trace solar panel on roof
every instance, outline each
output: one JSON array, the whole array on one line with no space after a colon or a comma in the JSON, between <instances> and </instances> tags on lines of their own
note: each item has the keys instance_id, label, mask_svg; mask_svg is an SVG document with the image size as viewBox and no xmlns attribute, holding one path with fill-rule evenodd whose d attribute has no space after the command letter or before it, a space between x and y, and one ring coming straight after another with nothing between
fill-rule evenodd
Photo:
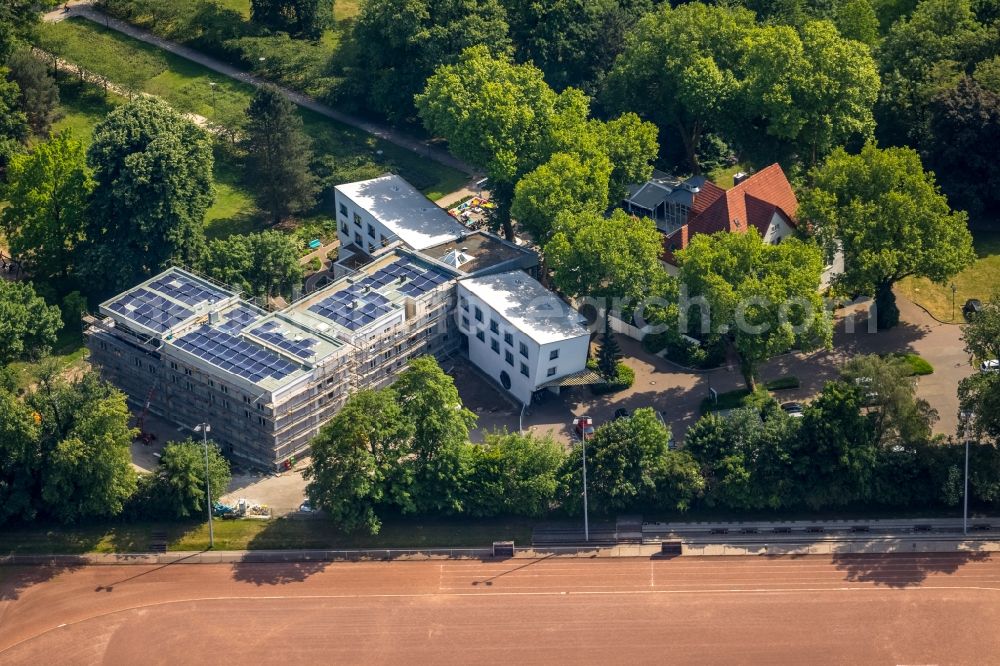
<instances>
[{"instance_id":1,"label":"solar panel on roof","mask_svg":"<svg viewBox=\"0 0 1000 666\"><path fill-rule=\"evenodd\" d=\"M109 309L140 325L157 332L163 332L175 326L194 314L192 310L172 302L153 292L143 288L139 288L123 295L108 306Z\"/></svg>"},{"instance_id":2,"label":"solar panel on roof","mask_svg":"<svg viewBox=\"0 0 1000 666\"><path fill-rule=\"evenodd\" d=\"M257 383L268 376L279 380L293 373L299 366L277 355L230 334L207 325L204 325L184 336L173 343L179 348L199 356L216 366ZM253 354L262 352L266 355L261 362L253 360ZM259 375L259 379L252 378Z\"/></svg>"},{"instance_id":3,"label":"solar panel on roof","mask_svg":"<svg viewBox=\"0 0 1000 666\"><path fill-rule=\"evenodd\" d=\"M315 338L304 338L298 340L287 337L277 322L271 321L250 332L255 336L288 352L300 358L306 359L315 356L313 348L318 342Z\"/></svg>"},{"instance_id":4,"label":"solar panel on roof","mask_svg":"<svg viewBox=\"0 0 1000 666\"><path fill-rule=\"evenodd\" d=\"M218 289L201 283L180 273L168 273L149 283L149 287L179 301L191 306L210 301L218 301L227 298L228 294Z\"/></svg>"}]
</instances>

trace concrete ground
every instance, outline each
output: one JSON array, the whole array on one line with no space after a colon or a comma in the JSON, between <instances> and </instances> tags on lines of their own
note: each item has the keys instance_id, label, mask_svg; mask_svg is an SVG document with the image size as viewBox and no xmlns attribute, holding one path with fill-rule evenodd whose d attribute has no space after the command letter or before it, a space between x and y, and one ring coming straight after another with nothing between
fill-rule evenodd
<instances>
[{"instance_id":1,"label":"concrete ground","mask_svg":"<svg viewBox=\"0 0 1000 666\"><path fill-rule=\"evenodd\" d=\"M168 663L209 661L220 664L377 663L559 663L978 664L993 663L1000 652L1000 560L987 554L853 555L781 557L567 559L401 562L89 566L75 569L0 567L0 663L39 664L57 655L60 663Z\"/></svg>"},{"instance_id":2,"label":"concrete ground","mask_svg":"<svg viewBox=\"0 0 1000 666\"><path fill-rule=\"evenodd\" d=\"M308 459L298 460L295 469L277 474L270 474L257 471L245 471L235 472L226 493L218 501L233 507L242 497L253 503L269 506L274 517L297 511L302 502L306 499L305 488L306 483L301 473L308 465Z\"/></svg>"},{"instance_id":3,"label":"concrete ground","mask_svg":"<svg viewBox=\"0 0 1000 666\"><path fill-rule=\"evenodd\" d=\"M927 400L938 412L939 418L934 427L935 432L953 436L956 432L958 405L957 391L959 380L975 372L965 353L959 326L937 322L918 306L899 298L902 324L888 331L869 333L864 316L855 317L853 332L849 332L841 311L835 330L833 350L807 354L791 353L774 359L761 368L760 377L765 381L792 374L801 380L801 388L774 393L779 400L805 400L819 394L826 382L839 378L839 369L846 360L859 354L902 352L919 354L934 366L934 373L918 379L917 395ZM617 408L652 407L662 412L672 428L675 439L680 439L700 415L700 404L712 387L720 393L743 387L744 383L738 367L732 364L707 372L693 372L644 351L640 343L618 335L626 364L636 372L635 382L630 389L606 396L594 396L588 388L571 389L558 396L545 396L541 402L530 405L524 420L525 426L538 433L549 433L564 442L571 439L571 422L574 416L588 414L599 424L611 419ZM516 415L502 425L517 428Z\"/></svg>"}]
</instances>

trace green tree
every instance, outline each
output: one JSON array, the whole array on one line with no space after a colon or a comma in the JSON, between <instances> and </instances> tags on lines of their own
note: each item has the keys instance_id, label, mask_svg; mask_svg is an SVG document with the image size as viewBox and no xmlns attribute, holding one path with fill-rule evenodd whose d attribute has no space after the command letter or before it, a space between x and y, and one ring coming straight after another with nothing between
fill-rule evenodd
<instances>
[{"instance_id":1,"label":"green tree","mask_svg":"<svg viewBox=\"0 0 1000 666\"><path fill-rule=\"evenodd\" d=\"M312 159L311 141L304 132L301 118L297 115L291 102L275 87L265 86L256 91L247 110L247 123L245 143L247 154L246 179L256 194L260 205L270 213L273 223L278 223L293 213L305 211L313 207L319 189L317 180L308 167Z\"/></svg>"},{"instance_id":2,"label":"green tree","mask_svg":"<svg viewBox=\"0 0 1000 666\"><path fill-rule=\"evenodd\" d=\"M309 39L318 39L324 31L333 21L334 0L250 0L250 15L252 21L266 26L274 30L278 30Z\"/></svg>"},{"instance_id":3,"label":"green tree","mask_svg":"<svg viewBox=\"0 0 1000 666\"><path fill-rule=\"evenodd\" d=\"M352 395L335 417L323 427L311 443L311 462L304 475L308 482L307 493L314 506L321 508L345 531L365 530L372 534L377 534L382 524L377 512L395 503L407 504L411 488L402 466L411 450L412 425L405 418L396 393L391 388L377 391L365 390Z\"/></svg>"},{"instance_id":4,"label":"green tree","mask_svg":"<svg viewBox=\"0 0 1000 666\"><path fill-rule=\"evenodd\" d=\"M174 262L194 264L203 246L203 217L213 201L212 150L208 135L157 98L140 97L115 109L97 126L87 156L94 173L95 186L92 195L82 263L78 269L94 293L106 294L126 287Z\"/></svg>"},{"instance_id":5,"label":"green tree","mask_svg":"<svg viewBox=\"0 0 1000 666\"><path fill-rule=\"evenodd\" d=\"M541 244L545 244L552 233L556 218L559 214L600 213L607 209L609 180L612 170L611 162L603 155L584 161L577 156L565 153L556 153L546 162L527 174L517 183L511 212L518 222Z\"/></svg>"},{"instance_id":6,"label":"green tree","mask_svg":"<svg viewBox=\"0 0 1000 666\"><path fill-rule=\"evenodd\" d=\"M515 185L521 177L544 161L543 147L552 118L556 112L557 96L544 81L542 72L530 64L518 65L506 57L494 57L485 46L475 46L463 51L457 62L439 67L428 80L424 92L415 97L417 109L426 128L432 133L446 138L452 151L459 157L483 169L489 177L492 196L497 205L496 221L509 241L514 237L510 214Z\"/></svg>"},{"instance_id":7,"label":"green tree","mask_svg":"<svg viewBox=\"0 0 1000 666\"><path fill-rule=\"evenodd\" d=\"M625 38L638 19L652 8L651 0L559 0L547 2L534 2L527 0L505 0L510 26L511 37L515 45L517 59L522 62L531 61L544 72L546 80L557 90L570 86L594 89L620 50Z\"/></svg>"},{"instance_id":8,"label":"green tree","mask_svg":"<svg viewBox=\"0 0 1000 666\"><path fill-rule=\"evenodd\" d=\"M93 186L90 170L87 166L83 145L66 133L60 133L48 141L38 144L31 153L14 156L8 170L9 185L3 193L9 204L0 214L0 227L6 237L11 253L26 265L34 276L45 279L67 278L73 265L74 252L84 237L88 199Z\"/></svg>"},{"instance_id":9,"label":"green tree","mask_svg":"<svg viewBox=\"0 0 1000 666\"><path fill-rule=\"evenodd\" d=\"M4 387L0 391L0 525L11 520L31 521L37 513L37 474L41 463L38 444L38 430L33 418L32 410L16 398L13 392Z\"/></svg>"},{"instance_id":10,"label":"green tree","mask_svg":"<svg viewBox=\"0 0 1000 666\"><path fill-rule=\"evenodd\" d=\"M859 41L871 47L875 45L879 38L879 21L872 0L839 0L834 6L832 19L841 35L848 39Z\"/></svg>"},{"instance_id":11,"label":"green tree","mask_svg":"<svg viewBox=\"0 0 1000 666\"><path fill-rule=\"evenodd\" d=\"M412 455L405 463L413 482L412 496L402 506L403 510L421 513L432 512L461 512L468 461L464 455L464 446L469 438L469 429L476 423L476 416L463 406L452 377L444 372L432 356L421 356L410 361L408 368L399 375L393 385L404 417L413 426Z\"/></svg>"},{"instance_id":12,"label":"green tree","mask_svg":"<svg viewBox=\"0 0 1000 666\"><path fill-rule=\"evenodd\" d=\"M997 228L995 213L1000 211L1000 168L994 147L1000 143L1000 85L995 92L988 90L966 76L957 86L946 91L934 99L929 106L929 138L926 152L927 160L939 177L942 189L956 207L968 211L974 221Z\"/></svg>"},{"instance_id":13,"label":"green tree","mask_svg":"<svg viewBox=\"0 0 1000 666\"><path fill-rule=\"evenodd\" d=\"M131 463L130 445L135 431L128 426L130 415L124 394L98 378L95 372L89 372L71 382L60 378L58 366L47 366L40 375L37 389L29 396L28 403L40 416L40 445L43 464L39 467L40 497L45 512L63 522L74 522L84 518L110 516L120 514L126 501L136 491L136 474Z\"/></svg>"},{"instance_id":14,"label":"green tree","mask_svg":"<svg viewBox=\"0 0 1000 666\"><path fill-rule=\"evenodd\" d=\"M840 36L835 26L828 21L809 21L797 31L788 26L764 26L752 31L741 63L739 113L735 114L738 126L730 138L734 143L744 146L762 159L774 159L773 147L759 145L764 141L760 128L766 128L766 137L784 142L811 165L835 147L855 137L871 138L875 125L872 108L877 99L880 82L875 63L867 46Z\"/></svg>"},{"instance_id":15,"label":"green tree","mask_svg":"<svg viewBox=\"0 0 1000 666\"><path fill-rule=\"evenodd\" d=\"M869 411L868 416L872 422L876 443L883 447L900 446L910 446L926 442L930 439L932 423L937 420L937 414L925 400L917 398L915 394L916 382L911 376L909 366L899 357L880 357L875 355L853 357L842 368L843 377L864 392L867 404L873 408Z\"/></svg>"},{"instance_id":16,"label":"green tree","mask_svg":"<svg viewBox=\"0 0 1000 666\"><path fill-rule=\"evenodd\" d=\"M669 451L670 433L651 408L639 408L632 416L610 422L599 427L587 442L588 498L593 511L604 514L637 509L654 509L670 511L685 511L703 493L704 481L696 463L687 451ZM564 476L569 496L575 496L580 489L580 444L576 444L566 459Z\"/></svg>"},{"instance_id":17,"label":"green tree","mask_svg":"<svg viewBox=\"0 0 1000 666\"><path fill-rule=\"evenodd\" d=\"M30 35L38 20L39 13L38 3L34 0L5 0L0 6L0 63L6 60L23 40Z\"/></svg>"},{"instance_id":18,"label":"green tree","mask_svg":"<svg viewBox=\"0 0 1000 666\"><path fill-rule=\"evenodd\" d=\"M988 38L986 28L977 21L969 0L921 0L909 17L902 18L894 24L878 49L878 57L883 85L877 112L879 136L884 143L921 145L925 137L927 105L937 94L957 83L962 71L968 69L979 57Z\"/></svg>"},{"instance_id":19,"label":"green tree","mask_svg":"<svg viewBox=\"0 0 1000 666\"><path fill-rule=\"evenodd\" d=\"M863 389L841 382L832 382L827 384L820 396L805 408L798 437L793 440L791 455L795 481L805 504L814 509L832 506L840 506L869 499L877 451L876 439L872 423L862 413Z\"/></svg>"},{"instance_id":20,"label":"green tree","mask_svg":"<svg viewBox=\"0 0 1000 666\"><path fill-rule=\"evenodd\" d=\"M51 346L56 341L57 333L62 326L60 312L58 306L48 306L42 298L38 296L30 283L0 280L0 367L15 360L24 359L37 359L46 354Z\"/></svg>"},{"instance_id":21,"label":"green tree","mask_svg":"<svg viewBox=\"0 0 1000 666\"><path fill-rule=\"evenodd\" d=\"M181 442L168 442L164 448L156 470L157 479L155 501L175 518L206 515L206 473L205 450L203 442L189 439ZM230 463L224 458L218 446L213 442L208 447L208 475L213 503L225 493L231 479Z\"/></svg>"},{"instance_id":22,"label":"green tree","mask_svg":"<svg viewBox=\"0 0 1000 666\"><path fill-rule=\"evenodd\" d=\"M503 5L497 0L369 0L362 4L353 28L356 61L350 71L352 84L363 91L366 107L396 122L404 122L415 116L414 98L437 67L455 62L461 52L470 46L481 45L496 56L506 53L510 46L506 16Z\"/></svg>"},{"instance_id":23,"label":"green tree","mask_svg":"<svg viewBox=\"0 0 1000 666\"><path fill-rule=\"evenodd\" d=\"M9 70L7 78L17 83L20 90L20 109L25 113L31 130L38 135L47 135L52 123L58 118L59 91L55 81L48 73L46 66L27 50L20 50L11 55L7 62Z\"/></svg>"},{"instance_id":24,"label":"green tree","mask_svg":"<svg viewBox=\"0 0 1000 666\"><path fill-rule=\"evenodd\" d=\"M605 96L606 105L613 109L633 111L657 124L661 129L672 128L680 139L689 167L696 173L701 172L697 149L706 130L732 112L737 85L737 72L742 56L742 45L755 25L754 13L741 8L688 3L673 9L670 3L664 3L639 21L626 40L624 48L607 77Z\"/></svg>"},{"instance_id":25,"label":"green tree","mask_svg":"<svg viewBox=\"0 0 1000 666\"><path fill-rule=\"evenodd\" d=\"M21 150L21 145L27 138L29 134L29 127L26 114L20 109L20 89L15 81L8 81L6 76L7 70L0 65L0 175L2 175L12 157Z\"/></svg>"},{"instance_id":26,"label":"green tree","mask_svg":"<svg viewBox=\"0 0 1000 666\"><path fill-rule=\"evenodd\" d=\"M959 422L966 434L977 438L988 437L995 442L1000 442L1000 372L982 372L962 380L959 385L960 409L963 415ZM994 295L980 313L976 314L970 323L962 328L965 349L974 365L1000 358L1000 295Z\"/></svg>"},{"instance_id":27,"label":"green tree","mask_svg":"<svg viewBox=\"0 0 1000 666\"><path fill-rule=\"evenodd\" d=\"M942 282L972 263L974 256L965 213L952 211L936 185L933 173L925 172L916 151L905 148L880 149L868 143L858 155L850 155L842 149L835 150L822 165L811 171L812 186L800 198L799 218L817 227L821 240L828 249L840 244L844 252L845 272L835 277L834 286L843 293L855 296L862 294L875 296L879 328L889 328L898 323L898 310L892 288L897 281L909 276L919 276Z\"/></svg>"},{"instance_id":28,"label":"green tree","mask_svg":"<svg viewBox=\"0 0 1000 666\"><path fill-rule=\"evenodd\" d=\"M243 236L237 235L209 241L201 262L202 270L213 278L242 289L255 296L273 296L292 293L292 288L300 284L304 273L294 239L277 231L265 231Z\"/></svg>"},{"instance_id":29,"label":"green tree","mask_svg":"<svg viewBox=\"0 0 1000 666\"><path fill-rule=\"evenodd\" d=\"M653 221L647 218L633 218L617 209L608 219L598 213L562 214L556 221L556 232L545 246L546 263L551 271L553 284L561 291L574 297L617 298L636 300L654 294L662 293L667 277L659 258L662 251L662 238Z\"/></svg>"},{"instance_id":30,"label":"green tree","mask_svg":"<svg viewBox=\"0 0 1000 666\"><path fill-rule=\"evenodd\" d=\"M823 265L821 251L815 245L790 237L777 245L765 244L754 227L743 233L696 234L686 249L677 252L680 283L694 297L702 297L707 301L711 328L702 334L725 336L740 359L742 373L751 392L756 388L756 369L762 361L791 349L810 350L831 346L832 325L818 291Z\"/></svg>"},{"instance_id":31,"label":"green tree","mask_svg":"<svg viewBox=\"0 0 1000 666\"><path fill-rule=\"evenodd\" d=\"M613 382L617 378L618 360L621 355L621 350L618 344L617 339L610 325L610 309L605 309L604 325L601 342L598 351L597 366L604 379L609 382Z\"/></svg>"},{"instance_id":32,"label":"green tree","mask_svg":"<svg viewBox=\"0 0 1000 666\"><path fill-rule=\"evenodd\" d=\"M537 437L529 433L497 432L486 433L483 444L468 444L470 461L466 496L463 500L464 513L474 516L518 515L541 518L554 508L559 486L559 472L566 454L549 436Z\"/></svg>"}]
</instances>

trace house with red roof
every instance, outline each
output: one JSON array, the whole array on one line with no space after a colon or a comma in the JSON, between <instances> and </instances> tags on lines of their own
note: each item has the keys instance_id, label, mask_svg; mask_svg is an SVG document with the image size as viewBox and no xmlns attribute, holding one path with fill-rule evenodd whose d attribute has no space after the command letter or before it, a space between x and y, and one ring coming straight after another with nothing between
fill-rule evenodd
<instances>
[{"instance_id":1,"label":"house with red roof","mask_svg":"<svg viewBox=\"0 0 1000 666\"><path fill-rule=\"evenodd\" d=\"M695 196L686 223L664 236L664 261L672 266L676 264L673 252L685 248L694 234L720 232L743 233L753 226L767 243L777 244L796 229L797 198L780 165L776 163L749 176L739 173L734 178L734 186L725 191L710 181L704 181Z\"/></svg>"}]
</instances>

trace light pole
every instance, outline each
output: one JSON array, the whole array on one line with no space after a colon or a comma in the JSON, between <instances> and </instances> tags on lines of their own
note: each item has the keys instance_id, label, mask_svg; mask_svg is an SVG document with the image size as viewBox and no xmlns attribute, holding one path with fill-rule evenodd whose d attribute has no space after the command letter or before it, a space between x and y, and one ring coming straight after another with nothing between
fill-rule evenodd
<instances>
[{"instance_id":1,"label":"light pole","mask_svg":"<svg viewBox=\"0 0 1000 666\"><path fill-rule=\"evenodd\" d=\"M207 440L207 435L210 430L210 425L207 423L202 423L195 427L195 432L201 432L203 435L203 445L205 458L206 486L206 493L207 511L210 542L210 548L214 548L214 530L212 516L212 504L210 483L209 470L209 462Z\"/></svg>"},{"instance_id":2,"label":"light pole","mask_svg":"<svg viewBox=\"0 0 1000 666\"><path fill-rule=\"evenodd\" d=\"M955 283L951 283L950 286L952 293L952 314L951 321L955 320L956 296L957 288Z\"/></svg>"},{"instance_id":3,"label":"light pole","mask_svg":"<svg viewBox=\"0 0 1000 666\"><path fill-rule=\"evenodd\" d=\"M209 83L212 94L213 118L213 122L217 118L216 95L216 89L217 83L213 81Z\"/></svg>"},{"instance_id":4,"label":"light pole","mask_svg":"<svg viewBox=\"0 0 1000 666\"><path fill-rule=\"evenodd\" d=\"M589 525L588 506L587 483L586 456L586 436L587 428L591 426L592 422L589 416L583 416L576 419L575 422L578 426L581 434L582 450L583 497L585 541L589 542Z\"/></svg>"},{"instance_id":5,"label":"light pole","mask_svg":"<svg viewBox=\"0 0 1000 666\"><path fill-rule=\"evenodd\" d=\"M966 437L965 446L965 464L964 485L963 498L964 502L963 517L963 535L967 535L968 502L969 463L969 439Z\"/></svg>"}]
</instances>

